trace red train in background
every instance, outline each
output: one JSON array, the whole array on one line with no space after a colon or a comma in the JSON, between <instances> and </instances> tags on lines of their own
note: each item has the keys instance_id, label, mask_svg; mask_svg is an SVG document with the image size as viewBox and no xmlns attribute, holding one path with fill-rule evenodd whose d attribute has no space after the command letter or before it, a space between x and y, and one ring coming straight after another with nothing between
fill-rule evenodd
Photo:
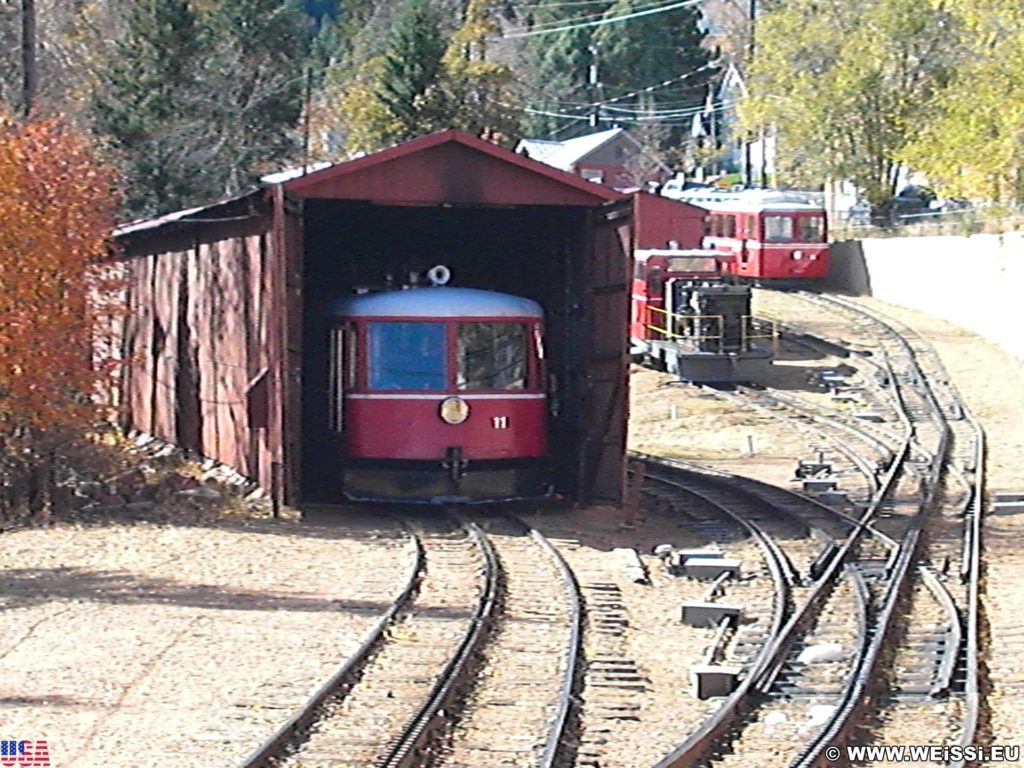
<instances>
[{"instance_id":1,"label":"red train in background","mask_svg":"<svg viewBox=\"0 0 1024 768\"><path fill-rule=\"evenodd\" d=\"M829 252L826 210L802 194L771 190L745 190L738 192L723 192L707 189L692 189L682 193L676 198L707 209L703 247L730 254L735 258L724 267L728 274L768 285L786 282L800 284L825 278L829 271Z\"/></svg>"},{"instance_id":2,"label":"red train in background","mask_svg":"<svg viewBox=\"0 0 1024 768\"><path fill-rule=\"evenodd\" d=\"M485 290L437 285L353 296L335 303L330 313L329 427L337 436L340 491L349 499L425 502L459 502L490 501L543 496L551 491L548 465L548 401L544 366L543 313L539 304L529 299Z\"/></svg>"},{"instance_id":3,"label":"red train in background","mask_svg":"<svg viewBox=\"0 0 1024 768\"><path fill-rule=\"evenodd\" d=\"M634 359L693 382L755 382L763 380L768 374L773 356L775 329L771 322L754 319L751 306L751 286L740 283L727 272L734 259L733 255L709 249L652 249L635 251L631 304L631 354Z\"/></svg>"}]
</instances>

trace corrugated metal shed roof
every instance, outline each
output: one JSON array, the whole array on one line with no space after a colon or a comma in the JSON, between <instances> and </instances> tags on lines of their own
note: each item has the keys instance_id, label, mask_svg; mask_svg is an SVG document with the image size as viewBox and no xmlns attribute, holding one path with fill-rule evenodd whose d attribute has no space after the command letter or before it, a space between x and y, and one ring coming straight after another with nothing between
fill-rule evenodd
<instances>
[{"instance_id":1,"label":"corrugated metal shed roof","mask_svg":"<svg viewBox=\"0 0 1024 768\"><path fill-rule=\"evenodd\" d=\"M115 238L139 235L172 225L197 224L245 220L261 214L259 208L265 194L263 190L257 190L243 195L218 201L208 205L177 211L150 219L133 221L119 226L112 232Z\"/></svg>"}]
</instances>

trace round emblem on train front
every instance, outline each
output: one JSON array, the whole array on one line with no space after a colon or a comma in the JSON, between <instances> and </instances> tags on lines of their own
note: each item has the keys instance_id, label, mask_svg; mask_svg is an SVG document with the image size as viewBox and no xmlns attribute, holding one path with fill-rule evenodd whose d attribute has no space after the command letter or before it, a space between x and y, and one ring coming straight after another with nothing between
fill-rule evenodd
<instances>
[{"instance_id":1,"label":"round emblem on train front","mask_svg":"<svg viewBox=\"0 0 1024 768\"><path fill-rule=\"evenodd\" d=\"M447 398L440 403L440 416L446 423L455 425L463 423L468 417L469 413L469 404L461 398L456 396Z\"/></svg>"}]
</instances>

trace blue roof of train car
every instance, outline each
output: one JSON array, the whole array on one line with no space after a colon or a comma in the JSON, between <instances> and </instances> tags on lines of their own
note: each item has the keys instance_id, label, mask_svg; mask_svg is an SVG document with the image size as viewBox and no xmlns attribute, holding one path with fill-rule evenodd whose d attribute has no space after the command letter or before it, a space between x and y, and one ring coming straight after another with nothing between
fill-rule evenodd
<instances>
[{"instance_id":1,"label":"blue roof of train car","mask_svg":"<svg viewBox=\"0 0 1024 768\"><path fill-rule=\"evenodd\" d=\"M334 316L364 317L368 316L421 317L543 317L543 310L538 303L529 299L502 293L469 288L435 286L368 294L346 298L332 303L330 314Z\"/></svg>"}]
</instances>

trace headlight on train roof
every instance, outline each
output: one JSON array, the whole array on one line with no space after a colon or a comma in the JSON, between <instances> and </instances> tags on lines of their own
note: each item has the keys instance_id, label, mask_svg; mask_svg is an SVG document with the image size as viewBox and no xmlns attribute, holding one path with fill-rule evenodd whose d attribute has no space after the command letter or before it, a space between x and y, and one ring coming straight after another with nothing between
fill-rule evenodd
<instances>
[{"instance_id":1,"label":"headlight on train roof","mask_svg":"<svg viewBox=\"0 0 1024 768\"><path fill-rule=\"evenodd\" d=\"M441 418L447 423L453 425L462 423L468 418L469 412L469 405L466 401L459 397L453 396L442 401L439 409Z\"/></svg>"}]
</instances>

